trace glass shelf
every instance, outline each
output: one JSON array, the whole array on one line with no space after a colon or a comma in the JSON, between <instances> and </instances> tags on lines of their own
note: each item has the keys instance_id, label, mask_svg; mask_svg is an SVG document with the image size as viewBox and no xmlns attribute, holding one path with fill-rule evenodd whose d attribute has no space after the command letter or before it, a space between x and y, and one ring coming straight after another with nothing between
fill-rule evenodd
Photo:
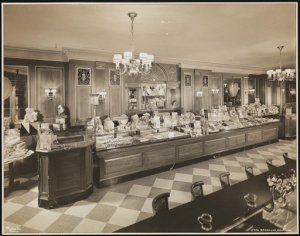
<instances>
[{"instance_id":1,"label":"glass shelf","mask_svg":"<svg viewBox=\"0 0 300 236\"><path fill-rule=\"evenodd\" d=\"M142 100L141 109L144 110L148 110L165 109L166 107L166 83L159 83L155 84L143 84L142 87Z\"/></svg>"}]
</instances>

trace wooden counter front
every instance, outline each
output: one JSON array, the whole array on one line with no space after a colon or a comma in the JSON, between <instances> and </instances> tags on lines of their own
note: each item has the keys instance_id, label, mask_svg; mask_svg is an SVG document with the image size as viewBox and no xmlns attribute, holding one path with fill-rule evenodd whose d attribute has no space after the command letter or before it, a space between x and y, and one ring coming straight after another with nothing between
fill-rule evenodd
<instances>
[{"instance_id":1,"label":"wooden counter front","mask_svg":"<svg viewBox=\"0 0 300 236\"><path fill-rule=\"evenodd\" d=\"M79 200L87 198L93 191L93 178L92 174L93 162L93 151L94 143L88 143L84 145L65 150L56 150L50 151L40 150L36 150L38 158L38 173L39 207L46 208L53 208Z\"/></svg>"},{"instance_id":2,"label":"wooden counter front","mask_svg":"<svg viewBox=\"0 0 300 236\"><path fill-rule=\"evenodd\" d=\"M274 122L257 126L211 134L204 137L185 138L174 140L168 140L157 143L153 143L135 146L118 148L106 150L98 150L94 168L94 173L95 183L100 187L107 185L116 178L139 172L188 160L215 154L268 141L278 141L278 131L280 122Z\"/></svg>"}]
</instances>

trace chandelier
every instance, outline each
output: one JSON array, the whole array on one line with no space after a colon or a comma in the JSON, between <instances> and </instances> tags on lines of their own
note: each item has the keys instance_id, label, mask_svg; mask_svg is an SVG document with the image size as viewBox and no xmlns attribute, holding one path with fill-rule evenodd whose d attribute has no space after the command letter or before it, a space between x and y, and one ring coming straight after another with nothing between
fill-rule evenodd
<instances>
[{"instance_id":1,"label":"chandelier","mask_svg":"<svg viewBox=\"0 0 300 236\"><path fill-rule=\"evenodd\" d=\"M284 71L282 71L281 56L281 52L284 46L279 46L277 47L280 51L280 61L279 66L280 64L280 69L276 69L275 71L271 70L268 70L267 72L269 81L279 81L277 82L289 80L293 80L297 77L295 76L296 70L294 69L287 69Z\"/></svg>"},{"instance_id":2,"label":"chandelier","mask_svg":"<svg viewBox=\"0 0 300 236\"><path fill-rule=\"evenodd\" d=\"M133 36L134 31L133 26L134 28L134 20L137 15L137 13L131 12L127 14L131 19L131 35L132 33L131 42L131 51L128 51L124 52L124 58L122 58L122 54L115 54L113 58L113 61L116 65L116 71L117 75L121 75L125 74L131 76L133 76L139 74L139 73L145 75L149 74L151 71L151 63L154 59L153 55L150 55L146 53L140 53L139 58L140 59L135 59L133 55L134 49L135 51L134 44L134 34ZM120 64L122 64L123 68L120 67Z\"/></svg>"}]
</instances>

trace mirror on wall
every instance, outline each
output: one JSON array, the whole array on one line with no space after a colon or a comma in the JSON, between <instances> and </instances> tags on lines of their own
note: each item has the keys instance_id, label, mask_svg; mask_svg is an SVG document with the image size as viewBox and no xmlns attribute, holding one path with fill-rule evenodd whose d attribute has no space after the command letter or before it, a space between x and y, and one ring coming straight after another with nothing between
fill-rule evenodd
<instances>
[{"instance_id":1,"label":"mirror on wall","mask_svg":"<svg viewBox=\"0 0 300 236\"><path fill-rule=\"evenodd\" d=\"M226 105L228 107L234 107L241 106L242 104L242 94L241 96L242 81L240 77L224 77L223 80L223 97L224 105Z\"/></svg>"},{"instance_id":2,"label":"mirror on wall","mask_svg":"<svg viewBox=\"0 0 300 236\"><path fill-rule=\"evenodd\" d=\"M5 123L14 123L23 120L25 114L25 110L28 106L28 68L24 66L18 66L4 65L4 71L2 80L3 86L3 103L4 109L3 114Z\"/></svg>"}]
</instances>

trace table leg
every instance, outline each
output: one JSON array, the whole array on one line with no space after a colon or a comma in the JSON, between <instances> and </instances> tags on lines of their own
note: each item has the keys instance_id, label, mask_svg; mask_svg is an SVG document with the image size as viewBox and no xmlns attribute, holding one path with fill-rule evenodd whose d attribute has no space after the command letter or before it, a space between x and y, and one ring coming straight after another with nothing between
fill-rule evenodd
<instances>
[{"instance_id":1,"label":"table leg","mask_svg":"<svg viewBox=\"0 0 300 236\"><path fill-rule=\"evenodd\" d=\"M4 190L4 197L7 197L12 191L17 190L27 190L27 186L26 185L24 186L25 185L20 185L20 181L14 181L13 163L14 162L12 162L10 163L9 164L9 183L8 187Z\"/></svg>"}]
</instances>

